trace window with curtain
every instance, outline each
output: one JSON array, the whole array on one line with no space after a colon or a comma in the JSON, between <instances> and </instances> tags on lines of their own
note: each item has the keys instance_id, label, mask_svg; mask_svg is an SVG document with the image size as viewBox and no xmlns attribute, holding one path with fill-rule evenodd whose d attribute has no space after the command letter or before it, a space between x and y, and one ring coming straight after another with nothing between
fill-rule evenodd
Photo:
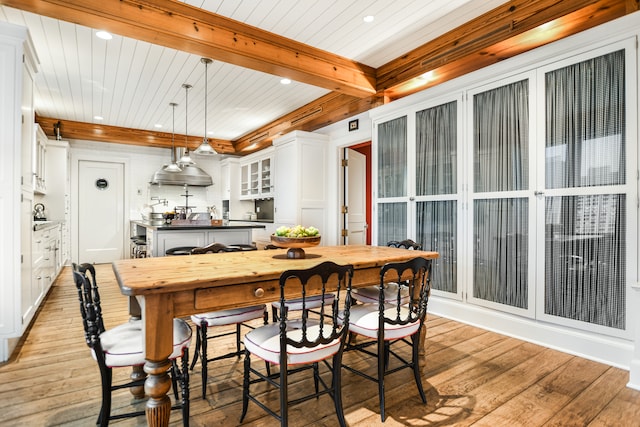
<instances>
[{"instance_id":1,"label":"window with curtain","mask_svg":"<svg viewBox=\"0 0 640 427\"><path fill-rule=\"evenodd\" d=\"M545 313L552 315L620 329L625 329L625 259L626 247L625 236L626 198L624 194L602 194L598 187L625 184L626 169L625 146L625 53L621 50L546 73L545 78L546 126L545 145L545 180L547 189L566 189L561 196L545 197ZM577 188L582 188L579 194L574 194Z\"/></svg>"},{"instance_id":2,"label":"window with curtain","mask_svg":"<svg viewBox=\"0 0 640 427\"><path fill-rule=\"evenodd\" d=\"M378 197L382 198L407 196L407 116L401 117L378 125Z\"/></svg>"},{"instance_id":3,"label":"window with curtain","mask_svg":"<svg viewBox=\"0 0 640 427\"><path fill-rule=\"evenodd\" d=\"M523 309L528 309L528 231L529 227L528 208L528 197L501 196L501 192L511 192L528 189L529 151L529 80L523 80L477 94L473 98L473 123L474 189L476 194L473 207L474 269L473 296L480 299ZM487 197L482 197L477 193L487 193Z\"/></svg>"},{"instance_id":4,"label":"window with curtain","mask_svg":"<svg viewBox=\"0 0 640 427\"><path fill-rule=\"evenodd\" d=\"M403 116L378 125L378 198L384 198L403 197L407 196L407 117ZM407 238L407 202L398 202L394 203L378 203L378 230L377 245L383 246L392 240L403 240Z\"/></svg>"},{"instance_id":5,"label":"window with curtain","mask_svg":"<svg viewBox=\"0 0 640 427\"><path fill-rule=\"evenodd\" d=\"M416 112L416 196L437 196L456 195L457 188L457 100L449 103ZM439 200L437 201L421 201L416 203L416 238L425 250L437 251L441 256L435 262L432 272L432 283L434 289L457 294L457 255L456 251L457 231L457 200Z\"/></svg>"},{"instance_id":6,"label":"window with curtain","mask_svg":"<svg viewBox=\"0 0 640 427\"><path fill-rule=\"evenodd\" d=\"M378 203L378 226L379 224L377 244L379 246L386 246L389 241L400 241L407 238L407 203L403 202L398 203Z\"/></svg>"}]
</instances>

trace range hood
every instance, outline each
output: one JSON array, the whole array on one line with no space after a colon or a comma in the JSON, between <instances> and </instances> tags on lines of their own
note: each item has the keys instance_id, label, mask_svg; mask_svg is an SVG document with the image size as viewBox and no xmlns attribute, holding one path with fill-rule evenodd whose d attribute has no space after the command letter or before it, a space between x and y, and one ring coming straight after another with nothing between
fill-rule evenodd
<instances>
[{"instance_id":1,"label":"range hood","mask_svg":"<svg viewBox=\"0 0 640 427\"><path fill-rule=\"evenodd\" d=\"M157 171L154 174L151 181L151 184L162 185L184 185L205 187L213 184L211 176L194 164L189 164L179 163L181 171L165 171L165 164Z\"/></svg>"}]
</instances>

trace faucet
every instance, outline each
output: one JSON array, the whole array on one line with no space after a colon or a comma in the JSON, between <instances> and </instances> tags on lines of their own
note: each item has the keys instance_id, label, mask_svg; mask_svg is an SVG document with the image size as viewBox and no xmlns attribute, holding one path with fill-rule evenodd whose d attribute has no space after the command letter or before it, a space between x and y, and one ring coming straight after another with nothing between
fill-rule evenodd
<instances>
[{"instance_id":1,"label":"faucet","mask_svg":"<svg viewBox=\"0 0 640 427\"><path fill-rule=\"evenodd\" d=\"M168 202L167 199L161 199L158 197L151 197L152 202L153 201L155 200L156 202L149 205L151 207L162 204L162 205L167 206L168 206Z\"/></svg>"}]
</instances>

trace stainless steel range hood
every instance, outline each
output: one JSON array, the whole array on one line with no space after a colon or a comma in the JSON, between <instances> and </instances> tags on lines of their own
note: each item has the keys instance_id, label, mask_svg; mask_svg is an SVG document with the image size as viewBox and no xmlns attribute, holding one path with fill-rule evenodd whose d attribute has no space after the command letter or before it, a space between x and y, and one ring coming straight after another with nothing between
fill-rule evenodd
<instances>
[{"instance_id":1,"label":"stainless steel range hood","mask_svg":"<svg viewBox=\"0 0 640 427\"><path fill-rule=\"evenodd\" d=\"M155 172L151 180L151 184L164 185L184 185L205 187L213 184L211 176L194 164L178 164L182 170L177 172L167 171L163 168L168 165L163 165L159 170Z\"/></svg>"}]
</instances>

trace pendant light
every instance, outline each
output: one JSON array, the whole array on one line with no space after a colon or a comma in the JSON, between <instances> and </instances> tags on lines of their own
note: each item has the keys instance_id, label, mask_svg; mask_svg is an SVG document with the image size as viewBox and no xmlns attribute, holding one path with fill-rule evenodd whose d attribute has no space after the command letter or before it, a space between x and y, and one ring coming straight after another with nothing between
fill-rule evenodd
<instances>
[{"instance_id":1,"label":"pendant light","mask_svg":"<svg viewBox=\"0 0 640 427\"><path fill-rule=\"evenodd\" d=\"M178 162L181 165L191 165L195 164L191 158L189 154L188 139L188 116L187 112L188 106L188 91L192 86L186 83L181 85L185 90L185 150Z\"/></svg>"},{"instance_id":2,"label":"pendant light","mask_svg":"<svg viewBox=\"0 0 640 427\"><path fill-rule=\"evenodd\" d=\"M172 144L171 159L171 163L163 168L164 171L169 172L181 172L182 170L176 162L175 141L175 107L179 104L171 102L170 105L172 108Z\"/></svg>"},{"instance_id":3,"label":"pendant light","mask_svg":"<svg viewBox=\"0 0 640 427\"><path fill-rule=\"evenodd\" d=\"M208 58L201 58L201 62L205 64L205 96L204 121L205 127L203 140L201 144L195 151L196 154L209 155L214 155L218 153L211 146L208 141L207 134L207 91L208 93L207 85L208 81L207 77L207 73L208 65L213 61Z\"/></svg>"}]
</instances>

